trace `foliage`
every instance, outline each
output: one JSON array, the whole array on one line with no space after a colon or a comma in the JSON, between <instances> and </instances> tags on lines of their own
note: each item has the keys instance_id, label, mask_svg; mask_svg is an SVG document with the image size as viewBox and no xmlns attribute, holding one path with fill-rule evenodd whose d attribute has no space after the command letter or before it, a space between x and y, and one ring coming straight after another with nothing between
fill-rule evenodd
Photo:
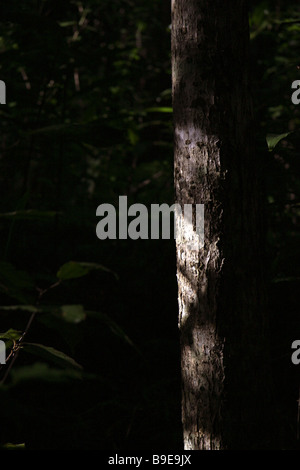
<instances>
[{"instance_id":1,"label":"foliage","mask_svg":"<svg viewBox=\"0 0 300 470\"><path fill-rule=\"evenodd\" d=\"M299 106L292 103L292 83L299 78L299 46L300 10L297 2L277 2L261 1L255 3L250 16L250 28L252 51L252 72L255 94L255 107L258 132L266 138L269 151L264 153L265 163L265 194L267 205L267 254L266 263L270 280L269 291L272 360L274 379L274 395L277 405L276 413L281 418L281 447L286 448L298 448L297 435L299 428L296 403L299 396L299 373L296 367L291 365L289 350L293 340L300 328L297 293L299 289L299 209L300 169L299 152L300 142L299 123Z\"/></svg>"},{"instance_id":2,"label":"foliage","mask_svg":"<svg viewBox=\"0 0 300 470\"><path fill-rule=\"evenodd\" d=\"M7 85L7 105L0 107L1 139L0 180L2 191L0 214L1 231L0 276L1 336L6 342L9 359L1 371L3 382L0 389L2 415L1 442L4 448L12 448L13 443L25 443L21 448L77 448L90 449L121 448L134 442L137 447L166 438L181 445L179 374L177 363L176 297L173 254L173 247L170 243L131 247L125 242L100 244L95 234L97 206L103 202L116 203L119 195L126 194L131 202L170 202L173 197L169 6L162 1L146 2L129 0L72 2L51 0L18 2L14 1L1 9L0 75ZM171 349L166 351L164 362L169 368L170 376L161 392L161 375L165 367L159 358L161 350L169 340ZM157 425L170 428L170 437L156 430ZM167 390L172 393L175 382L178 392L172 401L167 398ZM159 270L169 274L162 283L159 277L153 282ZM161 289L165 292L155 303L153 293ZM141 272L149 281L150 289L146 289ZM167 324L173 316L173 328ZM146 419L149 423L149 432L144 425ZM17 399L22 395L22 407ZM161 330L157 336L159 320Z\"/></svg>"},{"instance_id":3,"label":"foliage","mask_svg":"<svg viewBox=\"0 0 300 470\"><path fill-rule=\"evenodd\" d=\"M6 449L16 445L28 449L68 449L181 448L179 348L177 334L177 299L174 245L168 241L99 241L95 234L97 206L103 202L117 204L119 195L127 195L130 203L173 203L173 151L170 46L170 4L162 0L147 2L140 0L88 0L84 1L46 0L19 2L12 0L1 6L0 77L7 85L7 106L0 105L1 144L0 151L0 184L2 189L0 207L0 298L1 338L5 340L11 357L1 372L0 402L1 418L0 444ZM288 359L280 359L299 328L294 290L299 285L299 233L297 223L299 212L299 108L291 103L291 83L299 77L299 5L295 2L261 1L254 1L250 12L251 66L258 140L265 163L268 230L266 264L269 268L270 286L270 309L272 313L272 346L275 356L274 374L279 394L279 412L286 417L284 447L296 446L294 418L298 378ZM288 392L283 386L286 381L291 384Z\"/></svg>"}]
</instances>

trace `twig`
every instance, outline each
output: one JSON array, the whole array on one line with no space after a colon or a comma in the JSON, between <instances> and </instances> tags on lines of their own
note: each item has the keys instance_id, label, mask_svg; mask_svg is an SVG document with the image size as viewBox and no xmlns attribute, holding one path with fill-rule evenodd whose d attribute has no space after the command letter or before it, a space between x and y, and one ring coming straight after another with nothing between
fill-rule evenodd
<instances>
[{"instance_id":1,"label":"twig","mask_svg":"<svg viewBox=\"0 0 300 470\"><path fill-rule=\"evenodd\" d=\"M3 385L8 376L9 373L12 367L18 356L19 351L21 348L25 337L28 332L35 317L37 313L37 311L36 311L31 314L24 331L20 337L17 341L14 341L14 344L12 349L7 359L7 360L11 360L6 371L1 381L0 380L0 385ZM36 305L38 305L42 296L51 289L58 286L61 282L61 280L59 280L45 289L41 289L37 288L37 289L39 293L38 298L36 302Z\"/></svg>"}]
</instances>

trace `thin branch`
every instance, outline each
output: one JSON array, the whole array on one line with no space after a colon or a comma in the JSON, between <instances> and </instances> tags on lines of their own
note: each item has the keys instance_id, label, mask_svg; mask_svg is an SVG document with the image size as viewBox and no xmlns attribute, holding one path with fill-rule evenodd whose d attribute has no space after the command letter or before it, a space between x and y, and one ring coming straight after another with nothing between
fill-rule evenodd
<instances>
[{"instance_id":1,"label":"thin branch","mask_svg":"<svg viewBox=\"0 0 300 470\"><path fill-rule=\"evenodd\" d=\"M1 381L0 380L0 385L3 385L7 378L12 367L18 356L19 350L21 349L24 339L28 332L37 313L37 310L31 314L24 331L18 340L14 342L13 347L7 359L11 361L10 362ZM37 288L39 295L35 305L39 305L40 300L47 292L61 284L61 279L51 285L45 289L41 289Z\"/></svg>"}]
</instances>

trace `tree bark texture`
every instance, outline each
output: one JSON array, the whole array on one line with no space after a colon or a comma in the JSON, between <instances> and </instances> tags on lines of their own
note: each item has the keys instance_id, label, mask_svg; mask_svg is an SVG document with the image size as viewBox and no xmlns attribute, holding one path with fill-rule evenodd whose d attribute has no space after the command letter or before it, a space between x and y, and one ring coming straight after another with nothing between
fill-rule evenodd
<instances>
[{"instance_id":1,"label":"tree bark texture","mask_svg":"<svg viewBox=\"0 0 300 470\"><path fill-rule=\"evenodd\" d=\"M172 74L175 159L174 170L176 201L183 208L184 204L204 204L205 212L204 247L196 246L192 249L184 239L179 238L176 243L182 378L182 418L185 449L203 449L260 448L265 446L267 420L266 413L269 397L266 351L267 340L266 333L264 280L262 265L263 229L261 161L255 151L252 106L247 69L249 50L248 12L245 0L172 0Z\"/></svg>"}]
</instances>

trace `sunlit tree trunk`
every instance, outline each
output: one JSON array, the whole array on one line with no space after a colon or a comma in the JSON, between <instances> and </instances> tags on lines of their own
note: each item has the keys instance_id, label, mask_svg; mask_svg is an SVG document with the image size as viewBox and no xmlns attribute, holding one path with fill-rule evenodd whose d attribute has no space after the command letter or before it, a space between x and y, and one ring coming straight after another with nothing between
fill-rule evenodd
<instances>
[{"instance_id":1,"label":"sunlit tree trunk","mask_svg":"<svg viewBox=\"0 0 300 470\"><path fill-rule=\"evenodd\" d=\"M247 71L249 38L247 6L245 0L172 0L172 63L175 152L175 178L176 202L180 204L205 204L205 227L204 248L198 245L193 248L180 236L177 242L177 271L179 303L179 325L181 337L182 383L182 417L185 449L263 448L269 445L265 427L268 423L269 386L267 369L264 279L262 268L262 237L261 162L255 151L252 110Z\"/></svg>"}]
</instances>

